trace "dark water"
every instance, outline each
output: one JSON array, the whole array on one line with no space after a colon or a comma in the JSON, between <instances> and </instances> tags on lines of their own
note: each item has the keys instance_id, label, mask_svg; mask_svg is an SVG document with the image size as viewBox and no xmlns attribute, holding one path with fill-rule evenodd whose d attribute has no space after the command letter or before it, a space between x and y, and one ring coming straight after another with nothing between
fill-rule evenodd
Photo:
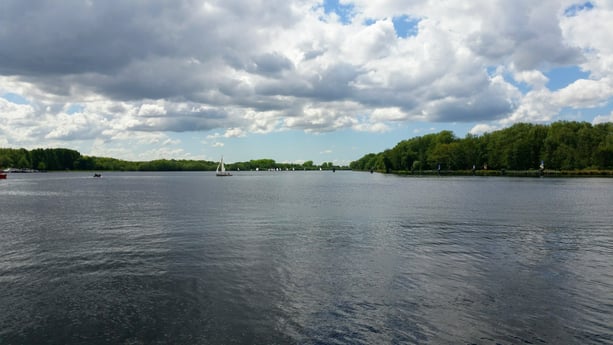
<instances>
[{"instance_id":1,"label":"dark water","mask_svg":"<svg viewBox=\"0 0 613 345\"><path fill-rule=\"evenodd\" d=\"M83 173L14 174L0 184L0 344L474 344L613 344L613 179L411 178L352 172L259 172L220 178L210 173L106 173L100 180Z\"/></svg>"}]
</instances>

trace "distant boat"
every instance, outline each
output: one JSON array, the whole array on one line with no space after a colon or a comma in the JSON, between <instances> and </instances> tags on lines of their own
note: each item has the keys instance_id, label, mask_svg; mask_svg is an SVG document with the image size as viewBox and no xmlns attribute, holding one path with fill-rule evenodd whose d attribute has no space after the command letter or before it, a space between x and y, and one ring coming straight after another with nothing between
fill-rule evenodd
<instances>
[{"instance_id":1,"label":"distant boat","mask_svg":"<svg viewBox=\"0 0 613 345\"><path fill-rule=\"evenodd\" d=\"M232 174L231 173L226 171L225 166L223 161L223 157L221 157L221 159L217 167L216 172L216 176L232 176Z\"/></svg>"},{"instance_id":2,"label":"distant boat","mask_svg":"<svg viewBox=\"0 0 613 345\"><path fill-rule=\"evenodd\" d=\"M102 177L103 176L99 173L94 173L93 177L98 178Z\"/></svg>"},{"instance_id":3,"label":"distant boat","mask_svg":"<svg viewBox=\"0 0 613 345\"><path fill-rule=\"evenodd\" d=\"M0 179L7 179L7 174L3 172L0 172Z\"/></svg>"}]
</instances>

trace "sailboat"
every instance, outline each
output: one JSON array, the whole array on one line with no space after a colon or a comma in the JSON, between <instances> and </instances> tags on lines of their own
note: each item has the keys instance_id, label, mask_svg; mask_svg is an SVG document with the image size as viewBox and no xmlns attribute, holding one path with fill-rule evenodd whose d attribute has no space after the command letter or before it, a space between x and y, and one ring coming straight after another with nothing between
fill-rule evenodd
<instances>
[{"instance_id":1,"label":"sailboat","mask_svg":"<svg viewBox=\"0 0 613 345\"><path fill-rule=\"evenodd\" d=\"M216 176L232 176L232 174L231 173L226 171L225 168L225 166L223 160L223 155L217 167L216 172Z\"/></svg>"}]
</instances>

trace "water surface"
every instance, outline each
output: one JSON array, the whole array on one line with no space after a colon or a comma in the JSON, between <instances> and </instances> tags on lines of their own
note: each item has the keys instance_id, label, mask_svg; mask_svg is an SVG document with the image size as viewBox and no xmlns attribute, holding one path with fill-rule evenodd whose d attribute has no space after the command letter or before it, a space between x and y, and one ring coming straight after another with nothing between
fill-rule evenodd
<instances>
[{"instance_id":1,"label":"water surface","mask_svg":"<svg viewBox=\"0 0 613 345\"><path fill-rule=\"evenodd\" d=\"M106 173L98 180L85 173L11 174L0 186L0 344L186 344L211 343L238 344L473 344L613 344L613 179L581 179L453 177L412 178L353 172L295 172L242 172L228 178L215 177L213 173Z\"/></svg>"}]
</instances>

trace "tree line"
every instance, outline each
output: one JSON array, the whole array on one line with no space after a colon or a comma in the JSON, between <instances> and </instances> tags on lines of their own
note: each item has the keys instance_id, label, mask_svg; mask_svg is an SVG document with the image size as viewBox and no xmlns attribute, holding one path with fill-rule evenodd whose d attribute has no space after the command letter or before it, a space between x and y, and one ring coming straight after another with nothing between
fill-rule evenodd
<instances>
[{"instance_id":1,"label":"tree line","mask_svg":"<svg viewBox=\"0 0 613 345\"><path fill-rule=\"evenodd\" d=\"M53 148L28 150L24 149L0 148L0 168L31 169L42 171L58 171L65 170L106 171L215 171L219 162L200 160L185 160L165 159L137 162L105 157L85 156L74 150L62 148ZM311 161L307 161L302 164L279 163L272 159L260 159L226 164L226 169L233 170L253 170L257 169L264 170L272 169L289 170L296 169L303 170L327 169L325 170L342 168L336 166L331 162L326 162L318 166Z\"/></svg>"},{"instance_id":2,"label":"tree line","mask_svg":"<svg viewBox=\"0 0 613 345\"><path fill-rule=\"evenodd\" d=\"M350 168L357 170L373 170L391 172L413 172L427 170L488 170L538 170L543 162L545 169L560 170L583 170L587 169L602 170L613 169L613 123L604 123L595 125L585 122L573 122L561 121L548 125L519 123L507 128L478 136L469 134L464 138L457 138L452 132L447 130L401 141L394 148L378 153L370 153L351 163Z\"/></svg>"},{"instance_id":3,"label":"tree line","mask_svg":"<svg viewBox=\"0 0 613 345\"><path fill-rule=\"evenodd\" d=\"M562 121L547 125L520 123L507 128L478 136L469 134L464 138L458 138L448 130L400 141L394 148L378 153L367 154L345 167L336 166L331 162L325 162L318 166L309 160L301 164L279 163L272 159L262 159L226 164L228 170L266 170L270 169L291 170L346 169L394 172L416 172L441 169L458 171L475 169L482 170L536 170L544 163L545 169L556 170L613 170L613 123L592 124L585 122L570 122ZM214 171L218 163L213 161L164 159L140 162L128 161L112 158L81 155L78 151L64 148L53 148L28 150L24 149L0 148L0 168L33 169L48 171L70 170L131 171Z\"/></svg>"}]
</instances>

